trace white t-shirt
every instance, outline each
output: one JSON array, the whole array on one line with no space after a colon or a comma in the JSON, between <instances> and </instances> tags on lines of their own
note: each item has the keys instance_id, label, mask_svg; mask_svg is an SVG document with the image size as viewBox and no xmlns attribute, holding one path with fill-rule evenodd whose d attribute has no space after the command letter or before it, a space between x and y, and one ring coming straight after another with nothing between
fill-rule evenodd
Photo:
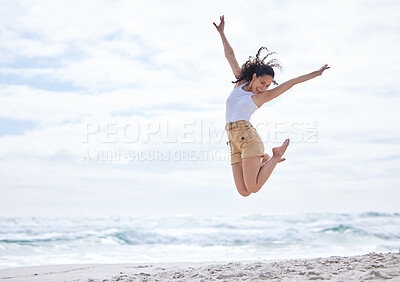
<instances>
[{"instance_id":1,"label":"white t-shirt","mask_svg":"<svg viewBox=\"0 0 400 282\"><path fill-rule=\"evenodd\" d=\"M226 123L240 120L244 120L249 121L251 116L258 108L258 107L254 102L251 97L254 93L243 90L242 87L246 85L250 82L247 82L233 89L226 101Z\"/></svg>"}]
</instances>

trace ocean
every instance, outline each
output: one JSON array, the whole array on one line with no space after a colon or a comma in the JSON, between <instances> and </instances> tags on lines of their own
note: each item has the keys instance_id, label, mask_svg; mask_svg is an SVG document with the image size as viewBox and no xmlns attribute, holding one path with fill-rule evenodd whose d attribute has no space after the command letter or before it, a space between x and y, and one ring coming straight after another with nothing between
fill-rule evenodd
<instances>
[{"instance_id":1,"label":"ocean","mask_svg":"<svg viewBox=\"0 0 400 282\"><path fill-rule=\"evenodd\" d=\"M304 214L228 216L224 215L204 216L181 215L152 217L60 217L0 217L0 268L55 264L98 263L131 263L199 261L226 261L328 257L335 255L359 255L374 252L399 252L400 244L400 213L386 213L368 212L366 213L342 214L324 213Z\"/></svg>"}]
</instances>

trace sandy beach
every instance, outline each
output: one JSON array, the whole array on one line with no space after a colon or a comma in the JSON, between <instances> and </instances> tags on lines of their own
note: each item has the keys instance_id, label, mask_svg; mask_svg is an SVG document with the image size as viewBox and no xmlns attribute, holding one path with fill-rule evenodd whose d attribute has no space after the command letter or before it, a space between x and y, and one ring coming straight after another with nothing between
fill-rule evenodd
<instances>
[{"instance_id":1,"label":"sandy beach","mask_svg":"<svg viewBox=\"0 0 400 282\"><path fill-rule=\"evenodd\" d=\"M122 264L91 264L57 265L39 266L4 269L0 270L0 281L122 281L243 281L247 280L254 281L294 281L317 280L348 281L381 281L385 280L400 281L400 253L370 253L365 255L344 257L334 256L325 258L278 260L273 261L269 260L220 262L148 263Z\"/></svg>"}]
</instances>

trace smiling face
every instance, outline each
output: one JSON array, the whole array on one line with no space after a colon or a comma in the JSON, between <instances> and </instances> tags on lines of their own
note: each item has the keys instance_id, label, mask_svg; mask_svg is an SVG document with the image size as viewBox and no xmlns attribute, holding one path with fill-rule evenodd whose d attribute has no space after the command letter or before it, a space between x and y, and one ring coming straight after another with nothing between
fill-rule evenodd
<instances>
[{"instance_id":1,"label":"smiling face","mask_svg":"<svg viewBox=\"0 0 400 282\"><path fill-rule=\"evenodd\" d=\"M267 90L268 88L271 84L273 80L273 77L270 75L265 75L257 77L257 76L254 72L253 77L250 83L251 90L250 91L254 93L258 93L262 91Z\"/></svg>"}]
</instances>

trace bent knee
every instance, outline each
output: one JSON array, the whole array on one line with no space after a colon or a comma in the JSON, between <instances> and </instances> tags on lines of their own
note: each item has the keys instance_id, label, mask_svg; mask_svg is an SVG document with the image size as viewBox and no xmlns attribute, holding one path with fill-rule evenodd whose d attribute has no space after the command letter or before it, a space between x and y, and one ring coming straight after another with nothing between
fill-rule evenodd
<instances>
[{"instance_id":1,"label":"bent knee","mask_svg":"<svg viewBox=\"0 0 400 282\"><path fill-rule=\"evenodd\" d=\"M244 197L246 197L250 195L252 193L248 191L239 191L239 194Z\"/></svg>"},{"instance_id":2,"label":"bent knee","mask_svg":"<svg viewBox=\"0 0 400 282\"><path fill-rule=\"evenodd\" d=\"M247 191L251 193L255 193L259 191L260 190L258 186L257 188L257 185L250 185L246 186Z\"/></svg>"}]
</instances>

